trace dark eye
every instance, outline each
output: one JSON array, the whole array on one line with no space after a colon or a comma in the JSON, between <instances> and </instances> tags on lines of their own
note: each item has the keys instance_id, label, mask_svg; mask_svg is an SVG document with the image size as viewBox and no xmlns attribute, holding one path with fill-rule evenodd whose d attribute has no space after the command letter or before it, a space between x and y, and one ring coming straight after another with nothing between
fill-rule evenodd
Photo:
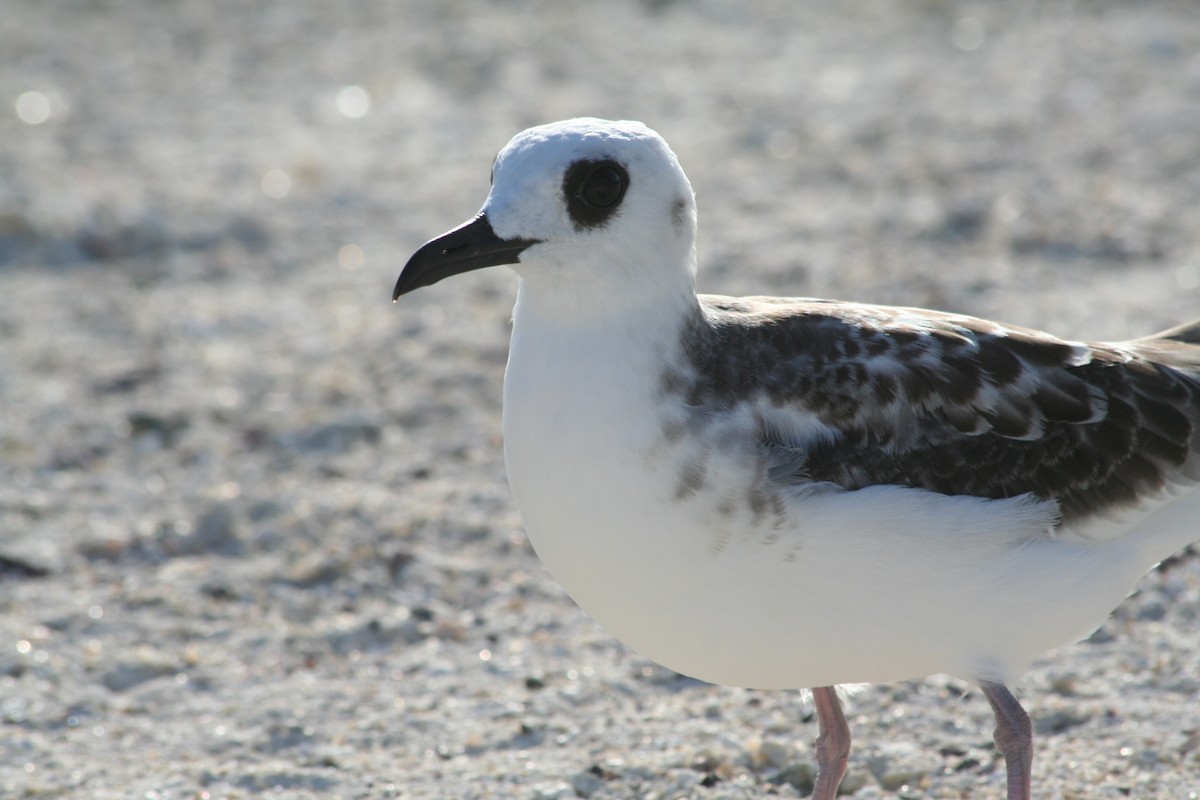
<instances>
[{"instance_id":1,"label":"dark eye","mask_svg":"<svg viewBox=\"0 0 1200 800\"><path fill-rule=\"evenodd\" d=\"M580 160L570 165L564 176L563 189L568 212L577 230L596 228L604 225L617 210L625 194L630 182L629 174L620 163L610 160Z\"/></svg>"},{"instance_id":2,"label":"dark eye","mask_svg":"<svg viewBox=\"0 0 1200 800\"><path fill-rule=\"evenodd\" d=\"M596 208L607 208L616 204L622 199L626 186L625 175L614 166L607 164L602 164L594 169L586 178L581 190L581 197L588 204Z\"/></svg>"}]
</instances>

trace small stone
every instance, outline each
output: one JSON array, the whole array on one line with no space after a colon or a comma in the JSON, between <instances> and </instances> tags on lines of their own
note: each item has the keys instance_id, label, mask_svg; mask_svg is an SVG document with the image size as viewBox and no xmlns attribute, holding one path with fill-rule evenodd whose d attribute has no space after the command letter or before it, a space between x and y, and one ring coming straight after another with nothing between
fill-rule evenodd
<instances>
[{"instance_id":1,"label":"small stone","mask_svg":"<svg viewBox=\"0 0 1200 800\"><path fill-rule=\"evenodd\" d=\"M97 392L103 394L126 393L134 391L143 385L159 378L162 372L161 368L156 364L147 364L125 369L95 381L94 388Z\"/></svg>"},{"instance_id":2,"label":"small stone","mask_svg":"<svg viewBox=\"0 0 1200 800\"><path fill-rule=\"evenodd\" d=\"M1077 673L1071 672L1052 677L1050 684L1051 691L1063 697L1071 697L1075 696L1079 677Z\"/></svg>"},{"instance_id":3,"label":"small stone","mask_svg":"<svg viewBox=\"0 0 1200 800\"><path fill-rule=\"evenodd\" d=\"M228 503L215 503L206 509L197 522L193 536L207 545L222 546L234 540L235 516L233 509Z\"/></svg>"},{"instance_id":4,"label":"small stone","mask_svg":"<svg viewBox=\"0 0 1200 800\"><path fill-rule=\"evenodd\" d=\"M374 444L379 441L382 433L380 425L362 415L351 415L339 420L312 427L300 432L294 439L295 445L302 450L326 453L340 453L347 452L360 443Z\"/></svg>"},{"instance_id":5,"label":"small stone","mask_svg":"<svg viewBox=\"0 0 1200 800\"><path fill-rule=\"evenodd\" d=\"M1173 680L1169 681L1164 687L1166 690L1184 695L1192 695L1200 691L1200 679L1190 676L1178 676Z\"/></svg>"},{"instance_id":6,"label":"small stone","mask_svg":"<svg viewBox=\"0 0 1200 800\"><path fill-rule=\"evenodd\" d=\"M906 742L892 742L877 745L865 760L867 768L883 789L893 792L906 785L915 785L924 777L941 769L941 761Z\"/></svg>"},{"instance_id":7,"label":"small stone","mask_svg":"<svg viewBox=\"0 0 1200 800\"><path fill-rule=\"evenodd\" d=\"M236 516L229 503L217 502L207 507L186 534L164 537L163 545L168 554L178 556L211 553L236 554L241 548L237 533Z\"/></svg>"},{"instance_id":8,"label":"small stone","mask_svg":"<svg viewBox=\"0 0 1200 800\"><path fill-rule=\"evenodd\" d=\"M777 785L787 784L793 787L802 794L808 794L812 792L815 783L816 769L812 763L800 761L788 765L768 779L769 783Z\"/></svg>"},{"instance_id":9,"label":"small stone","mask_svg":"<svg viewBox=\"0 0 1200 800\"><path fill-rule=\"evenodd\" d=\"M16 556L11 556L0 554L0 578L38 578L45 577L51 573L50 567L32 562L32 560Z\"/></svg>"},{"instance_id":10,"label":"small stone","mask_svg":"<svg viewBox=\"0 0 1200 800\"><path fill-rule=\"evenodd\" d=\"M190 418L184 413L163 413L141 410L130 411L126 418L131 439L143 436L154 436L160 439L164 445L169 446L173 444L180 434L190 426Z\"/></svg>"},{"instance_id":11,"label":"small stone","mask_svg":"<svg viewBox=\"0 0 1200 800\"><path fill-rule=\"evenodd\" d=\"M116 664L101 676L101 682L110 690L114 692L126 691L142 683L161 677L177 673L180 668L176 660L158 650L147 646L143 646L135 649L127 659Z\"/></svg>"},{"instance_id":12,"label":"small stone","mask_svg":"<svg viewBox=\"0 0 1200 800\"><path fill-rule=\"evenodd\" d=\"M709 752L703 752L695 757L689 765L691 769L697 772L712 774L721 772L726 767L726 763L719 755Z\"/></svg>"},{"instance_id":13,"label":"small stone","mask_svg":"<svg viewBox=\"0 0 1200 800\"><path fill-rule=\"evenodd\" d=\"M872 778L871 773L865 769L855 768L851 768L847 772L839 786L839 795L853 795L861 791L871 782Z\"/></svg>"},{"instance_id":14,"label":"small stone","mask_svg":"<svg viewBox=\"0 0 1200 800\"><path fill-rule=\"evenodd\" d=\"M1141 621L1161 621L1167 615L1167 609L1165 605L1158 601L1149 601L1137 611L1136 618Z\"/></svg>"},{"instance_id":15,"label":"small stone","mask_svg":"<svg viewBox=\"0 0 1200 800\"><path fill-rule=\"evenodd\" d=\"M1085 723L1091 719L1092 715L1089 711L1076 706L1057 709L1047 714L1039 715L1034 722L1034 729L1039 734L1046 734L1059 733Z\"/></svg>"},{"instance_id":16,"label":"small stone","mask_svg":"<svg viewBox=\"0 0 1200 800\"><path fill-rule=\"evenodd\" d=\"M703 777L700 773L689 769L671 769L666 776L669 781L668 797L688 797L701 782Z\"/></svg>"},{"instance_id":17,"label":"small stone","mask_svg":"<svg viewBox=\"0 0 1200 800\"><path fill-rule=\"evenodd\" d=\"M569 784L565 782L558 783L535 787L532 794L533 800L565 800L576 796L574 788Z\"/></svg>"},{"instance_id":18,"label":"small stone","mask_svg":"<svg viewBox=\"0 0 1200 800\"><path fill-rule=\"evenodd\" d=\"M604 781L590 770L586 770L577 773L571 777L570 782L571 786L578 797L584 798L588 798L604 787Z\"/></svg>"},{"instance_id":19,"label":"small stone","mask_svg":"<svg viewBox=\"0 0 1200 800\"><path fill-rule=\"evenodd\" d=\"M778 768L787 763L789 752L787 747L774 740L752 740L748 748L753 764L760 768L766 766Z\"/></svg>"},{"instance_id":20,"label":"small stone","mask_svg":"<svg viewBox=\"0 0 1200 800\"><path fill-rule=\"evenodd\" d=\"M346 564L325 551L319 550L312 550L290 565L285 572L283 578L288 583L302 587L310 587L330 582L334 580L345 571Z\"/></svg>"},{"instance_id":21,"label":"small stone","mask_svg":"<svg viewBox=\"0 0 1200 800\"><path fill-rule=\"evenodd\" d=\"M251 522L261 522L279 516L285 509L284 505L277 501L272 499L263 499L251 503L245 513Z\"/></svg>"}]
</instances>

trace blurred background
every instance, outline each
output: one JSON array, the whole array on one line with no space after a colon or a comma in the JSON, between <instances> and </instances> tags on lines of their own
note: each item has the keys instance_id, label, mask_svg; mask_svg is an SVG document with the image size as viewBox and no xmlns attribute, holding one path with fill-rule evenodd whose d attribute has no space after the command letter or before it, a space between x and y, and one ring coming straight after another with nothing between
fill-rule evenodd
<instances>
[{"instance_id":1,"label":"blurred background","mask_svg":"<svg viewBox=\"0 0 1200 800\"><path fill-rule=\"evenodd\" d=\"M475 274L390 304L391 284L419 243L473 215L484 199L492 156L518 130L574 115L641 119L670 141L698 193L700 288L708 292L808 295L945 308L1088 338L1136 337L1200 315L1200 6L1190 0L754 2L417 2L6 0L0 21L0 796L237 798L267 792L299 797L802 797L809 789L811 725L797 696L709 688L662 671L609 639L548 579L525 541L502 474L499 401L515 278L504 269ZM1185 796L1200 776L1185 707L1196 705L1200 576L1190 560L1158 575L1089 643L1062 652L1030 674L1027 707L1043 724L1035 777L1052 797ZM942 678L861 693L849 784L857 797L996 795L987 706L958 679Z\"/></svg>"}]
</instances>

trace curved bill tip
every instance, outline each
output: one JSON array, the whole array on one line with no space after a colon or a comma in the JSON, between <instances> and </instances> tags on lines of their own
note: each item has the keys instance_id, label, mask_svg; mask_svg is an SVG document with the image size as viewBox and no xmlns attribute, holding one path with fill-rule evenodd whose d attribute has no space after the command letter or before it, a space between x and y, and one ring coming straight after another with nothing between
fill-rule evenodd
<instances>
[{"instance_id":1,"label":"curved bill tip","mask_svg":"<svg viewBox=\"0 0 1200 800\"><path fill-rule=\"evenodd\" d=\"M434 284L450 276L485 267L517 263L519 254L528 247L541 241L534 239L502 239L495 232L485 214L481 213L471 220L438 237L427 242L414 253L400 273L393 292L393 302L403 295L420 288Z\"/></svg>"}]
</instances>

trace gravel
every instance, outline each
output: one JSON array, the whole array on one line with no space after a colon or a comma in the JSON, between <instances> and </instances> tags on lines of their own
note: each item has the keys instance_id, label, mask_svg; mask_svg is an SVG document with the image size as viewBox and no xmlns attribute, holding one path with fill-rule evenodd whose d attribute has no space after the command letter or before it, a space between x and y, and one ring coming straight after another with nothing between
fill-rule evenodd
<instances>
[{"instance_id":1,"label":"gravel","mask_svg":"<svg viewBox=\"0 0 1200 800\"><path fill-rule=\"evenodd\" d=\"M409 252L478 209L494 152L525 126L580 114L643 119L672 143L699 194L701 287L721 293L803 294L937 307L1098 339L1141 335L1200 315L1200 6L1187 0L1006 3L866 0L859 3L577 2L59 2L8 0L0 19L0 680L0 796L19 798L592 798L802 797L811 789L813 716L799 695L711 687L662 670L614 641L570 603L531 553L503 479L499 398L515 279L503 269L464 277L392 307L389 288ZM1194 711L1200 689L1200 559L1186 556L1151 574L1095 637L1046 656L1016 689L1038 726L1035 784L1042 798L1196 798L1200 759ZM1003 782L986 701L963 680L943 677L861 690L848 704L856 742L846 787L856 798L1001 797Z\"/></svg>"}]
</instances>

